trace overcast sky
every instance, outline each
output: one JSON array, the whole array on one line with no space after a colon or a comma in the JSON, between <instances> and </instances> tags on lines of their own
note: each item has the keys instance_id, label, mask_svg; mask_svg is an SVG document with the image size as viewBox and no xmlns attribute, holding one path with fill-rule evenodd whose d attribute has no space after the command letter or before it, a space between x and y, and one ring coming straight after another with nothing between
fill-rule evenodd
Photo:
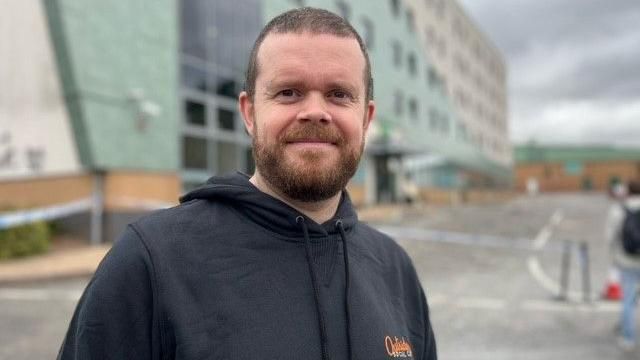
<instances>
[{"instance_id":1,"label":"overcast sky","mask_svg":"<svg viewBox=\"0 0 640 360\"><path fill-rule=\"evenodd\" d=\"M513 142L520 143L533 139L541 143L567 144L610 144L640 146L640 1L636 0L459 0L471 16L504 54L508 65L509 81L510 131Z\"/></svg>"}]
</instances>

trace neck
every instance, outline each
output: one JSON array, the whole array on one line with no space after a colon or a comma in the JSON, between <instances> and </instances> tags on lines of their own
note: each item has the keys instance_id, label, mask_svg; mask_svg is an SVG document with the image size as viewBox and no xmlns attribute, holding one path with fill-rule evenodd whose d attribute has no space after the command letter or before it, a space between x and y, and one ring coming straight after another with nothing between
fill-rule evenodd
<instances>
[{"instance_id":1,"label":"neck","mask_svg":"<svg viewBox=\"0 0 640 360\"><path fill-rule=\"evenodd\" d=\"M305 202L293 199L290 198L272 186L256 171L249 181L261 191L282 201L305 215L319 224L326 222L334 216L337 210L339 203L341 194L340 192L326 200L314 202Z\"/></svg>"}]
</instances>

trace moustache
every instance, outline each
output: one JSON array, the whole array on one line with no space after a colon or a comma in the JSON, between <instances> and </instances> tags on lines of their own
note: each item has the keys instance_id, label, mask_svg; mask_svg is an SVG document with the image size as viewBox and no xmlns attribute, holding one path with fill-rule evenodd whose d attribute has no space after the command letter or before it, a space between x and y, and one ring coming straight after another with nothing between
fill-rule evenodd
<instances>
[{"instance_id":1,"label":"moustache","mask_svg":"<svg viewBox=\"0 0 640 360\"><path fill-rule=\"evenodd\" d=\"M332 126L320 125L316 123L311 123L298 126L288 131L281 137L280 141L283 143L287 143L312 140L322 142L326 142L338 145L343 145L344 140L339 131L339 130Z\"/></svg>"}]
</instances>

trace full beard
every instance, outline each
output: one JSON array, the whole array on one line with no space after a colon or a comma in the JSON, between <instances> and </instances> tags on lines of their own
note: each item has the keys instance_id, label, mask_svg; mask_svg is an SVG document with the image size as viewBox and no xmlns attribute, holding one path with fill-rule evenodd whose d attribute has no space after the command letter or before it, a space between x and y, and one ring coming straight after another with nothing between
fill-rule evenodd
<instances>
[{"instance_id":1,"label":"full beard","mask_svg":"<svg viewBox=\"0 0 640 360\"><path fill-rule=\"evenodd\" d=\"M344 189L355 173L364 148L364 136L359 147L355 148L349 146L335 128L315 123L309 123L289 131L277 139L274 144L266 144L260 139L258 128L252 141L253 145L253 154L257 168L263 178L273 187L291 199L303 202L315 202L329 199ZM339 156L333 165L326 166L321 163L326 162L324 151L306 150L294 156L298 156L304 165L296 165L294 160L290 159L286 152L287 144L297 139L304 139L306 138L318 139L334 143L339 151Z\"/></svg>"}]
</instances>

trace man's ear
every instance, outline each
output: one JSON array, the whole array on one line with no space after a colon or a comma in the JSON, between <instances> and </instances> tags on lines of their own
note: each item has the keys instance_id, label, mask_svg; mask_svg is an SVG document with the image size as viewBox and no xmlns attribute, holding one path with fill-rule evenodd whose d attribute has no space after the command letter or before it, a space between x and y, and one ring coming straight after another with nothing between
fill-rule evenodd
<instances>
[{"instance_id":1,"label":"man's ear","mask_svg":"<svg viewBox=\"0 0 640 360\"><path fill-rule=\"evenodd\" d=\"M244 123L247 133L253 138L255 134L255 129L254 106L253 102L250 98L246 91L242 91L239 95L239 100L238 104L239 110L243 118Z\"/></svg>"},{"instance_id":2,"label":"man's ear","mask_svg":"<svg viewBox=\"0 0 640 360\"><path fill-rule=\"evenodd\" d=\"M370 100L368 104L367 104L364 122L364 133L366 134L369 128L369 127L375 116L375 104L373 100Z\"/></svg>"}]
</instances>

